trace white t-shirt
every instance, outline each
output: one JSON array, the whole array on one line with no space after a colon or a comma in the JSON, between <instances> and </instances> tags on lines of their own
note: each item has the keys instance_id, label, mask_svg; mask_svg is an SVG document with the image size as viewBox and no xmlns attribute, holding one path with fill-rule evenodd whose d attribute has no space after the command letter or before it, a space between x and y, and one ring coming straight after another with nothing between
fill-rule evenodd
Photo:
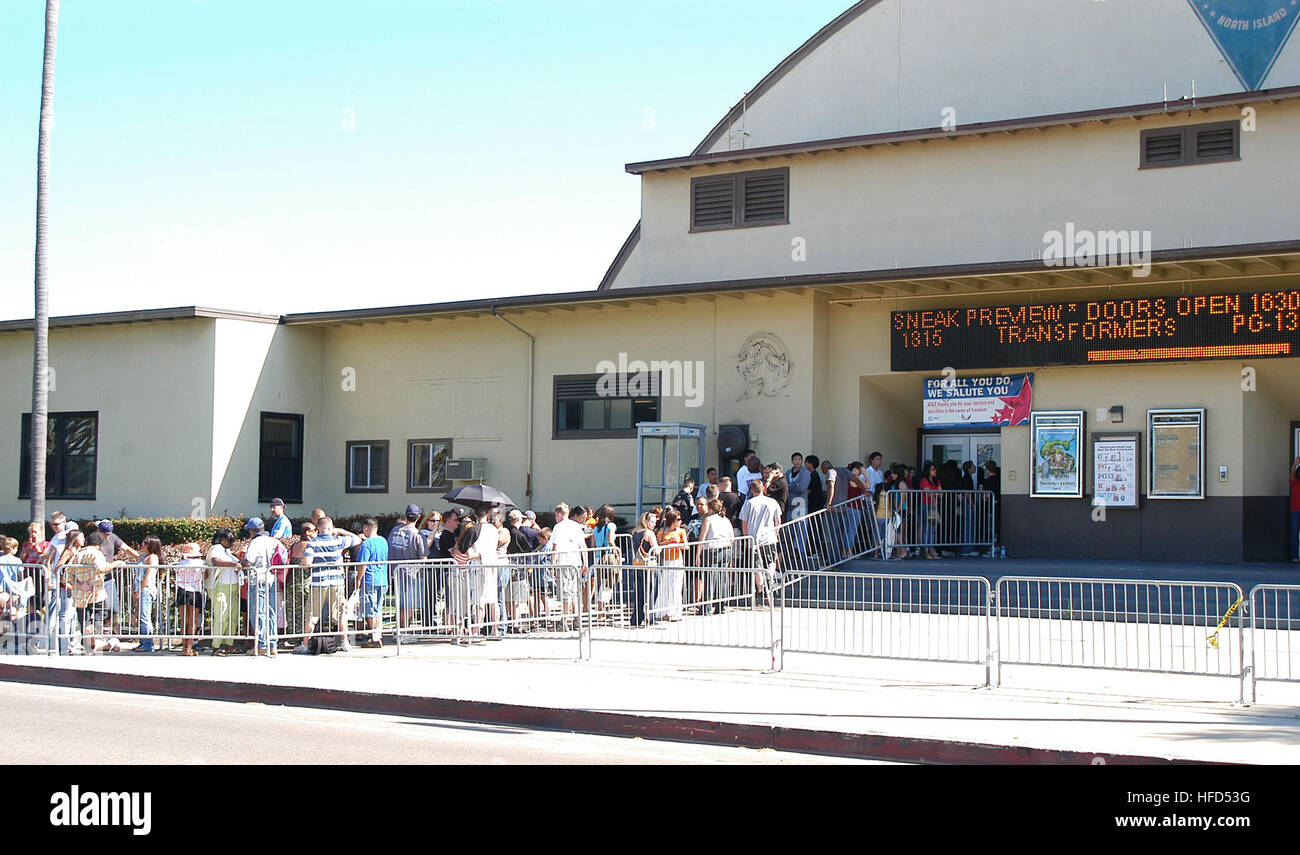
<instances>
[{"instance_id":1,"label":"white t-shirt","mask_svg":"<svg viewBox=\"0 0 1300 855\"><path fill-rule=\"evenodd\" d=\"M586 566L583 559L584 555L586 532L583 526L567 518L552 527L552 537L550 541L553 552L552 563L556 565L582 567Z\"/></svg>"},{"instance_id":2,"label":"white t-shirt","mask_svg":"<svg viewBox=\"0 0 1300 855\"><path fill-rule=\"evenodd\" d=\"M226 561L235 561L233 555L221 544L213 544L207 552L207 563L210 567L215 565L214 559L220 559ZM232 585L239 583L239 567L223 566L220 570L217 581L219 584Z\"/></svg>"},{"instance_id":3,"label":"white t-shirt","mask_svg":"<svg viewBox=\"0 0 1300 855\"><path fill-rule=\"evenodd\" d=\"M877 485L883 482L884 478L883 472L873 467L868 466L866 470L870 495L874 496Z\"/></svg>"},{"instance_id":4,"label":"white t-shirt","mask_svg":"<svg viewBox=\"0 0 1300 855\"><path fill-rule=\"evenodd\" d=\"M499 531L493 524L486 522L479 522L477 529L477 536L471 548L478 553L477 561L482 564L493 565L497 564Z\"/></svg>"},{"instance_id":5,"label":"white t-shirt","mask_svg":"<svg viewBox=\"0 0 1300 855\"><path fill-rule=\"evenodd\" d=\"M707 489L711 484L707 481L697 486L696 498L705 498ZM718 486L720 492L721 490L721 484L712 486Z\"/></svg>"},{"instance_id":6,"label":"white t-shirt","mask_svg":"<svg viewBox=\"0 0 1300 855\"><path fill-rule=\"evenodd\" d=\"M777 542L776 528L780 513L780 507L776 501L767 496L752 496L742 507L739 517L742 523L747 524L747 533L754 537L755 545L764 545Z\"/></svg>"},{"instance_id":7,"label":"white t-shirt","mask_svg":"<svg viewBox=\"0 0 1300 855\"><path fill-rule=\"evenodd\" d=\"M268 535L259 535L250 542L245 551L245 559L253 565L252 569L259 581L265 581L272 567L272 560L277 550L282 547L278 540Z\"/></svg>"},{"instance_id":8,"label":"white t-shirt","mask_svg":"<svg viewBox=\"0 0 1300 855\"><path fill-rule=\"evenodd\" d=\"M734 538L734 530L726 515L712 514L705 519L702 528L699 539L703 543L711 541L716 541L723 545L730 543Z\"/></svg>"},{"instance_id":9,"label":"white t-shirt","mask_svg":"<svg viewBox=\"0 0 1300 855\"><path fill-rule=\"evenodd\" d=\"M762 470L756 473L752 473L746 468L742 467L738 472L736 478L736 492L747 502L750 500L749 485L752 480L762 480L763 476Z\"/></svg>"}]
</instances>

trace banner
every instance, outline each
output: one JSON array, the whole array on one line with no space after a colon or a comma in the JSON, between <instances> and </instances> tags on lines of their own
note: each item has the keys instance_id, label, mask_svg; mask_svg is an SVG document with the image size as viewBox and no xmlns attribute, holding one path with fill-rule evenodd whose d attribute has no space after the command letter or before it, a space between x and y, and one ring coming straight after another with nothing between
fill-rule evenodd
<instances>
[{"instance_id":1,"label":"banner","mask_svg":"<svg viewBox=\"0 0 1300 855\"><path fill-rule=\"evenodd\" d=\"M949 377L925 380L923 422L925 427L979 427L1024 425L1028 423L1032 400L1032 373L984 377Z\"/></svg>"}]
</instances>

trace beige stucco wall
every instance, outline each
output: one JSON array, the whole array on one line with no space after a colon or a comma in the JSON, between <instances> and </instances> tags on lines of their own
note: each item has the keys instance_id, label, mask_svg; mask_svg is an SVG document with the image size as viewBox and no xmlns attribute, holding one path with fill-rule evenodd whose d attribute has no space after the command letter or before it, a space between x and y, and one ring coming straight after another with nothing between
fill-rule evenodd
<instances>
[{"instance_id":1,"label":"beige stucco wall","mask_svg":"<svg viewBox=\"0 0 1300 855\"><path fill-rule=\"evenodd\" d=\"M1004 134L768 160L764 162L652 173L642 176L641 280L621 276L618 285L656 285L1041 259L1045 233L1075 224L1079 231L1149 231L1152 250L1290 240L1296 237L1292 221L1276 213L1293 208L1293 186L1279 177L1293 156L1293 141L1300 136L1300 101L1259 105L1257 131L1242 133L1241 161L1162 169L1138 170L1141 131L1154 128L1240 119L1240 111L1230 108L1130 121ZM690 186L692 178L773 167L789 167L789 224L690 233ZM804 261L792 251L797 237L806 242Z\"/></svg>"},{"instance_id":2,"label":"beige stucco wall","mask_svg":"<svg viewBox=\"0 0 1300 855\"><path fill-rule=\"evenodd\" d=\"M630 503L635 500L636 444L632 439L554 440L553 379L556 375L595 373L601 360L677 360L703 363L702 406L690 407L686 399L664 396L660 419L708 424L749 423L757 439L755 447L765 460L787 458L791 450L809 450L813 426L814 340L811 296L748 297L695 300L592 310L510 313L509 318L536 337L533 433L533 498L525 499L528 338L493 317L329 327L322 330L321 419L311 460L322 505L335 512L392 511L412 500L424 506L446 504L437 498L405 491L406 441L413 438L453 437L453 456L488 458L487 480L520 502L541 509L560 501ZM743 397L743 385L735 368L735 356L749 334L771 331L787 346L792 367L789 386L775 397ZM347 494L344 490L344 447L348 440L389 440L391 490L386 494ZM357 391L339 392L337 378L346 365L357 369ZM716 434L706 439L708 465L716 464Z\"/></svg>"},{"instance_id":3,"label":"beige stucco wall","mask_svg":"<svg viewBox=\"0 0 1300 855\"><path fill-rule=\"evenodd\" d=\"M47 499L47 511L60 509L75 519L118 515L123 508L130 515L189 515L208 481L212 442L213 320L197 319L134 324L51 329L49 349L55 387L49 395L50 412L99 411L96 500ZM6 405L0 427L0 509L0 520L23 520L29 515L29 500L17 498L18 491L21 413L30 412L32 347L31 332L0 333L0 356Z\"/></svg>"}]
</instances>

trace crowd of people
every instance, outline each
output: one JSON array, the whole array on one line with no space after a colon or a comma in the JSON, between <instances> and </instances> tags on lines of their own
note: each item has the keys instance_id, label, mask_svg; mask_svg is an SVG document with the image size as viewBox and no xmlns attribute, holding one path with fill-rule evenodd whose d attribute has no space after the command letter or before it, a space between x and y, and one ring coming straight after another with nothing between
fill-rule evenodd
<instances>
[{"instance_id":1,"label":"crowd of people","mask_svg":"<svg viewBox=\"0 0 1300 855\"><path fill-rule=\"evenodd\" d=\"M167 563L159 537L147 535L137 549L123 542L106 519L83 531L58 510L51 515L49 540L41 523L32 523L25 542L0 537L0 616L43 620L42 631L61 653L155 651L157 636L178 640L181 655L275 654L282 649L315 653L336 635L339 649L382 647L385 605L391 601L398 634L405 642L432 631L465 643L517 633L571 629L581 614L611 614L615 592L622 592L627 623L633 627L725 611L737 576L708 568L752 568L752 590L759 596L793 554L819 556L830 561L903 542L896 530L917 514L924 530L922 543L892 546L890 558L937 558L937 520L925 512L933 491L989 490L995 502L1000 494L996 464L924 463L919 471L899 463L884 467L879 452L841 468L814 455L793 454L790 467L763 462L747 449L734 479L710 467L700 484L688 477L671 503L643 511L630 532L619 533L614 506L555 506L552 526L540 526L535 512L489 505L428 511L410 504L385 537L372 517L344 531L320 507L294 531L280 499L271 501L267 520L249 518L241 533L220 528L209 544L183 543L177 559ZM780 526L825 508L830 526ZM163 566L170 570L170 587L159 586ZM890 493L917 491L915 503ZM878 529L866 526L874 509ZM154 623L161 617L168 624L164 633ZM139 638L133 648L120 638Z\"/></svg>"}]
</instances>

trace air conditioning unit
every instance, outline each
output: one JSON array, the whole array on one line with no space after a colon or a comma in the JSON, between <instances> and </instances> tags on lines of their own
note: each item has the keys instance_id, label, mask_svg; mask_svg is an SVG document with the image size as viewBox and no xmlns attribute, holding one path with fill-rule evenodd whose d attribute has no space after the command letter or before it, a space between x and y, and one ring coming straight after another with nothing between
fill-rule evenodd
<instances>
[{"instance_id":1,"label":"air conditioning unit","mask_svg":"<svg viewBox=\"0 0 1300 855\"><path fill-rule=\"evenodd\" d=\"M453 481L486 481L486 458L460 458L447 460L447 479Z\"/></svg>"}]
</instances>

